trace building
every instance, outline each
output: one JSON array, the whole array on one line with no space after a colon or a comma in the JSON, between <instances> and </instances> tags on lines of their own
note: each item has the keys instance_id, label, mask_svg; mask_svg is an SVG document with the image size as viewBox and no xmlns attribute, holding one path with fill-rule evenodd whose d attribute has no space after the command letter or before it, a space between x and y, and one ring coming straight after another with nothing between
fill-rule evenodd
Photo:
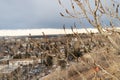
<instances>
[{"instance_id":1,"label":"building","mask_svg":"<svg viewBox=\"0 0 120 80\"><path fill-rule=\"evenodd\" d=\"M9 80L18 79L20 76L20 70L19 66L15 66L7 65L0 65L0 79L3 80Z\"/></svg>"},{"instance_id":2,"label":"building","mask_svg":"<svg viewBox=\"0 0 120 80\"><path fill-rule=\"evenodd\" d=\"M34 62L34 60L32 59L14 59L9 61L9 65L13 65L17 66L22 65L27 65L35 63Z\"/></svg>"},{"instance_id":3,"label":"building","mask_svg":"<svg viewBox=\"0 0 120 80\"><path fill-rule=\"evenodd\" d=\"M8 64L10 59L12 59L8 56L3 56L1 57L0 58L0 64Z\"/></svg>"}]
</instances>

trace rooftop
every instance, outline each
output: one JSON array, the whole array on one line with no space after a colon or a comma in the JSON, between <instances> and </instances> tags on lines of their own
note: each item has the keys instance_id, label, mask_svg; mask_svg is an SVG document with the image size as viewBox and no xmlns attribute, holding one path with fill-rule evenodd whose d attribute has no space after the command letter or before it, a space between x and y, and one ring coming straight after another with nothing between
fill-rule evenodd
<instances>
[{"instance_id":1,"label":"rooftop","mask_svg":"<svg viewBox=\"0 0 120 80\"><path fill-rule=\"evenodd\" d=\"M15 66L7 65L0 65L0 69L1 67L0 72L1 73L5 74L10 73L17 69L19 66Z\"/></svg>"}]
</instances>

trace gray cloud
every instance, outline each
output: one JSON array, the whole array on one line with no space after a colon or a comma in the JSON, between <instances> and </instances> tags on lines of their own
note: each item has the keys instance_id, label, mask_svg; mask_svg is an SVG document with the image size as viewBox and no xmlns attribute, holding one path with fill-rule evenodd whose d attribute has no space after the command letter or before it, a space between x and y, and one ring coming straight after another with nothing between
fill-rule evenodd
<instances>
[{"instance_id":1,"label":"gray cloud","mask_svg":"<svg viewBox=\"0 0 120 80\"><path fill-rule=\"evenodd\" d=\"M62 25L65 24L66 24L67 27L70 27L75 21L74 19L70 19L64 18L59 15L59 12L64 12L63 9L64 8L61 8L57 1L58 0L0 0L0 29L16 29L37 28L62 28ZM69 0L62 0L63 3L64 1L64 5L68 8L70 8L69 5ZM107 25L109 23L104 17L104 23L106 20ZM90 24L86 24L86 21L83 22L88 26ZM91 4L93 4L92 2Z\"/></svg>"},{"instance_id":2,"label":"gray cloud","mask_svg":"<svg viewBox=\"0 0 120 80\"><path fill-rule=\"evenodd\" d=\"M9 28L7 29L23 28L41 28L48 27L53 28L59 26L57 27L61 27L63 24L68 23L66 24L71 24L72 22L72 20L65 19L60 16L59 13L59 12L63 10L61 8L58 4L57 0L0 0L0 29L5 29Z\"/></svg>"}]
</instances>

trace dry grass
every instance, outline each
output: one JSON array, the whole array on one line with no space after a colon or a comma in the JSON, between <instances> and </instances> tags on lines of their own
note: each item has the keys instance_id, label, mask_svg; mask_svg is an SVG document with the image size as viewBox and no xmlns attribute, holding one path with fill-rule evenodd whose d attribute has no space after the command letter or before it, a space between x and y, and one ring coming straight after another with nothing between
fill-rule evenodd
<instances>
[{"instance_id":1,"label":"dry grass","mask_svg":"<svg viewBox=\"0 0 120 80\"><path fill-rule=\"evenodd\" d=\"M120 78L120 73L119 75L120 71L120 59L118 53L118 51L111 45L109 40L106 38L98 34L94 34L96 35L93 35L89 38L91 39L89 43L88 44L88 45L92 45L91 42L95 43L96 46L89 50L89 49L86 45L85 48L88 48L89 51L85 52L83 56L78 58L78 62L74 61L75 62L69 62L68 60L69 66L66 67L66 69L61 69L60 66L50 74L46 76L39 80L119 80ZM81 39L84 43L85 45L86 43L89 39L87 41L87 37L86 39L81 38ZM114 34L109 35L115 40L117 39L117 38L113 36ZM120 42L118 40L116 41ZM80 46L79 43L78 46Z\"/></svg>"}]
</instances>

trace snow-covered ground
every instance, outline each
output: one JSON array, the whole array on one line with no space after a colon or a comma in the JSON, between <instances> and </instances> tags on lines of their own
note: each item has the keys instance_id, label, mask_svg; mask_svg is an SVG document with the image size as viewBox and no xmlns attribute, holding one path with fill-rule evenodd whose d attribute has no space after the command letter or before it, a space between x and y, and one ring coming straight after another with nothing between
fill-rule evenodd
<instances>
[{"instance_id":1,"label":"snow-covered ground","mask_svg":"<svg viewBox=\"0 0 120 80\"><path fill-rule=\"evenodd\" d=\"M34 35L42 35L42 31L43 32L47 35L51 35L60 34L65 34L65 33L64 29L52 29L48 28L50 29L24 29L10 30L0 30L0 36L28 36L29 34ZM81 33L85 33L88 32L84 29L76 29L78 30L74 29L74 32L78 31L76 32ZM93 33L99 32L97 30L92 28L91 28L86 29L90 32L95 32ZM66 29L66 33L69 34L73 33L71 29Z\"/></svg>"}]
</instances>

